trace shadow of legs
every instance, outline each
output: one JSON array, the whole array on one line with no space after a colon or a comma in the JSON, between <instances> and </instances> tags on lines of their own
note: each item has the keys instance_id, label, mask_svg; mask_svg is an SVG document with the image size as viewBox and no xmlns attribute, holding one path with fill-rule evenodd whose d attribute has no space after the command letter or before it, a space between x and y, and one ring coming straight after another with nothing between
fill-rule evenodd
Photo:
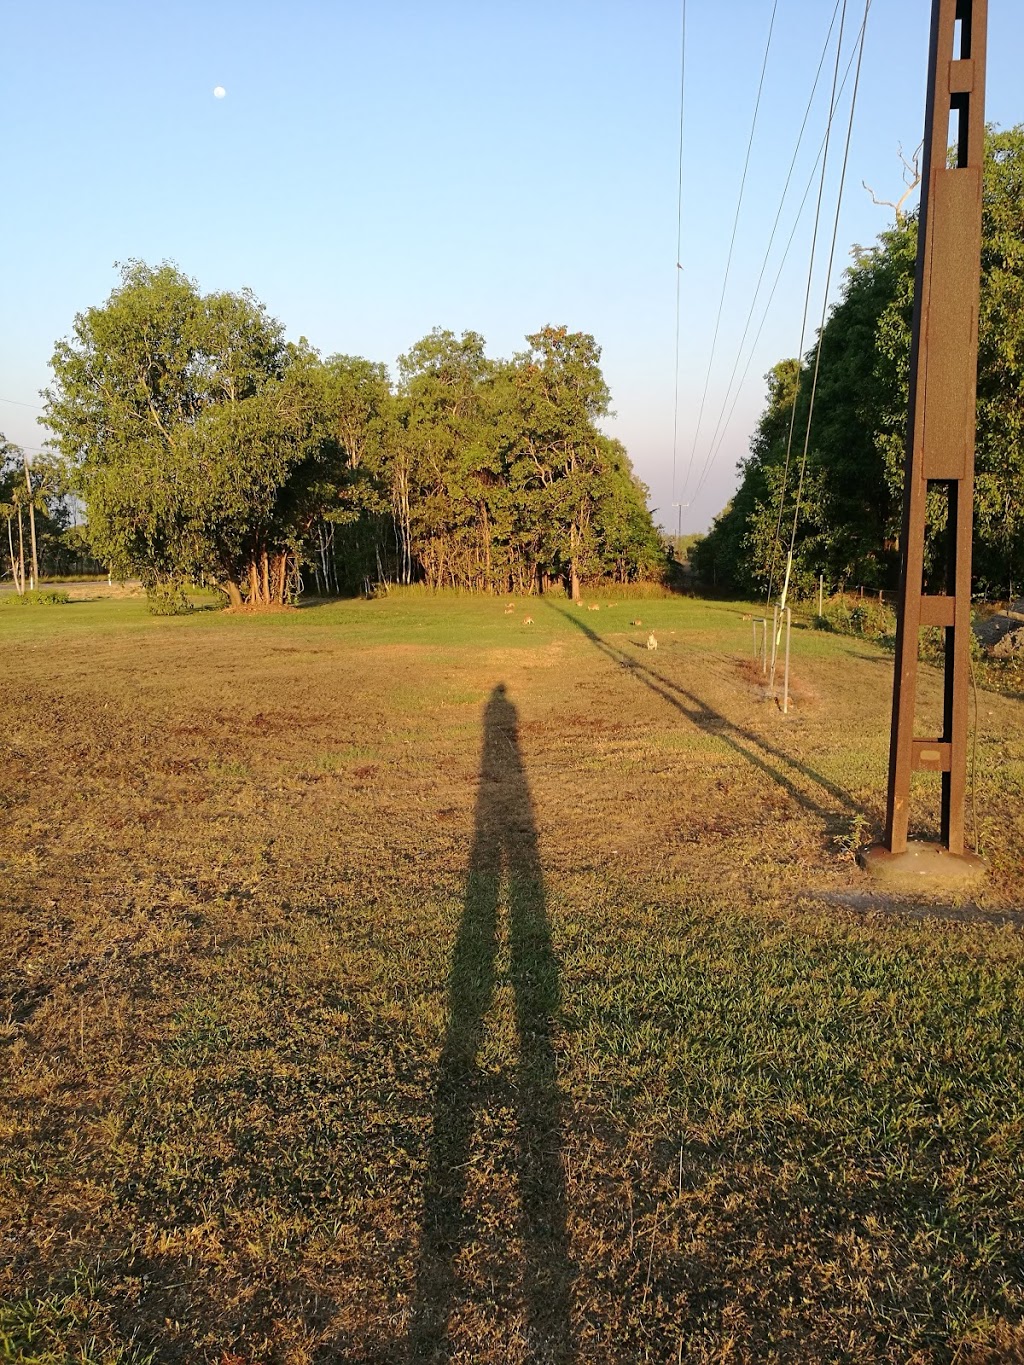
<instances>
[{"instance_id":1,"label":"shadow of legs","mask_svg":"<svg viewBox=\"0 0 1024 1365\"><path fill-rule=\"evenodd\" d=\"M477 1060L483 1039L485 1017L493 999L498 938L498 910L503 878L507 889L512 979L520 1050L517 1075L519 1140L518 1175L530 1359L560 1363L571 1358L570 1293L572 1278L566 1231L566 1199L561 1152L561 1107L551 1026L559 1003L558 969L551 944L532 803L519 748L516 709L499 685L485 708L480 784L462 920L452 960L447 1031L438 1070L410 1346L413 1361L443 1359L447 1354L447 1330L456 1290L455 1262L465 1231L466 1172L480 1087Z\"/></svg>"},{"instance_id":2,"label":"shadow of legs","mask_svg":"<svg viewBox=\"0 0 1024 1365\"><path fill-rule=\"evenodd\" d=\"M542 883L532 876L529 856L518 866L510 856L511 974L515 992L520 1047L519 1070L519 1177L529 1338L538 1360L563 1362L571 1357L569 1318L572 1273L568 1249L566 1197L562 1160L561 1097L558 1086L552 1028L560 997L558 971L551 944Z\"/></svg>"}]
</instances>

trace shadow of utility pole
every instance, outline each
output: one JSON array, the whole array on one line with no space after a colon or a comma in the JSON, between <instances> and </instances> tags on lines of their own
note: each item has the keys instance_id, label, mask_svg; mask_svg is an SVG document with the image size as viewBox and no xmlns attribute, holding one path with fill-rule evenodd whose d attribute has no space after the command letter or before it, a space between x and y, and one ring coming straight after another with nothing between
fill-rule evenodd
<instances>
[{"instance_id":1,"label":"shadow of utility pole","mask_svg":"<svg viewBox=\"0 0 1024 1365\"><path fill-rule=\"evenodd\" d=\"M561 1102L551 1028L560 1000L559 972L551 943L533 807L519 745L516 708L498 684L486 705L474 837L466 881L464 909L451 964L447 1031L437 1075L410 1346L412 1361L444 1360L449 1355L448 1326L457 1290L456 1260L470 1222L464 1207L474 1121L485 1087L477 1062L494 993L502 890L507 901L510 966L519 1043L515 1098L518 1115L518 1180L529 1359L559 1363L571 1360L570 1302L572 1277L566 1226L566 1196L561 1147Z\"/></svg>"},{"instance_id":2,"label":"shadow of utility pole","mask_svg":"<svg viewBox=\"0 0 1024 1365\"><path fill-rule=\"evenodd\" d=\"M793 780L795 774L816 785L846 811L868 816L867 810L846 791L806 764L774 746L755 733L739 726L711 707L701 698L659 672L609 643L573 614L548 603L550 609L556 611L575 626L607 657L630 671L637 679L702 730L715 736L792 796L807 812L826 819L837 814L836 810L814 799Z\"/></svg>"}]
</instances>

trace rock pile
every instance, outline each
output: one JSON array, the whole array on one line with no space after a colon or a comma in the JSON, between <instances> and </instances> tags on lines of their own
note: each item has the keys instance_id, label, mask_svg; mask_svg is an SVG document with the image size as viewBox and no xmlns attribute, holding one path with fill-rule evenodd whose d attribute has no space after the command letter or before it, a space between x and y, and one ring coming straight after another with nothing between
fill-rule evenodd
<instances>
[{"instance_id":1,"label":"rock pile","mask_svg":"<svg viewBox=\"0 0 1024 1365\"><path fill-rule=\"evenodd\" d=\"M1024 656L1024 622L1014 628L1008 629L990 649L991 655L996 658L1005 658L1019 655Z\"/></svg>"},{"instance_id":2,"label":"rock pile","mask_svg":"<svg viewBox=\"0 0 1024 1365\"><path fill-rule=\"evenodd\" d=\"M1004 612L977 623L974 628L976 636L985 651L993 658L1024 657L1024 599L1018 599Z\"/></svg>"}]
</instances>

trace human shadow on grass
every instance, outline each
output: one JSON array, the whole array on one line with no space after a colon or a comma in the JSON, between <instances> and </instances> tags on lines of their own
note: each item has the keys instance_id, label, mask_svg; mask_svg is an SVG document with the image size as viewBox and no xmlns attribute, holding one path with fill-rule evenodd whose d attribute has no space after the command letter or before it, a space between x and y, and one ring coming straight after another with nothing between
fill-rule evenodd
<instances>
[{"instance_id":1,"label":"human shadow on grass","mask_svg":"<svg viewBox=\"0 0 1024 1365\"><path fill-rule=\"evenodd\" d=\"M637 679L702 730L716 737L787 792L806 811L827 820L834 819L838 811L816 800L795 783L791 774L796 774L815 784L847 812L870 818L870 813L845 790L803 762L771 744L755 733L735 724L697 695L620 649L610 644L573 614L558 607L550 606L575 626L606 656L631 672Z\"/></svg>"},{"instance_id":2,"label":"human shadow on grass","mask_svg":"<svg viewBox=\"0 0 1024 1365\"><path fill-rule=\"evenodd\" d=\"M448 1325L459 1289L456 1261L471 1231L469 1210L464 1209L475 1117L486 1101L487 1083L478 1062L495 990L501 909L506 904L510 967L519 1047L513 1098L518 1124L517 1180L523 1264L522 1294L531 1360L567 1363L572 1357L570 1298L573 1274L568 1245L565 1184L561 1148L562 1108L552 1030L560 999L559 974L551 940L533 806L518 739L517 710L499 684L486 705L474 836L467 874L462 918L452 958L448 992L448 1025L437 1074L410 1345L412 1361L442 1360L448 1357Z\"/></svg>"}]
</instances>

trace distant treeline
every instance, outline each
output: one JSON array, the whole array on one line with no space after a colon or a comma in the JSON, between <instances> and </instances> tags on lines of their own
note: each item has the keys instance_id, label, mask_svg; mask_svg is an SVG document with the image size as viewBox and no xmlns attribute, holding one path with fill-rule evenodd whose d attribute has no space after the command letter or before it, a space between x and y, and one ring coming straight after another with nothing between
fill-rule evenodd
<instances>
[{"instance_id":1,"label":"distant treeline","mask_svg":"<svg viewBox=\"0 0 1024 1365\"><path fill-rule=\"evenodd\" d=\"M31 463L22 448L10 442L0 432L0 576L8 578L19 593L24 593L42 579L75 574L94 574L104 569L92 556L80 526L74 522L70 501L65 495L57 466L51 457L38 455Z\"/></svg>"},{"instance_id":2,"label":"distant treeline","mask_svg":"<svg viewBox=\"0 0 1024 1365\"><path fill-rule=\"evenodd\" d=\"M813 374L820 346L820 374L796 527L794 584L809 591L821 573L829 586L896 587L898 575L911 331L918 217L902 215L870 250L857 249L842 292L814 349L802 360L782 360L768 375L768 402L744 462L738 492L690 558L702 580L748 594L781 582L791 537ZM1024 126L1005 131L989 130L984 184L974 571L976 587L996 596L1018 591L1024 579ZM946 501L937 491L929 496L928 568L938 583L942 581Z\"/></svg>"},{"instance_id":3,"label":"distant treeline","mask_svg":"<svg viewBox=\"0 0 1024 1365\"><path fill-rule=\"evenodd\" d=\"M197 580L218 584L234 605L282 603L295 589L298 574L321 591L351 591L385 581L523 594L559 581L571 592L587 579L610 578L624 583L662 575L667 557L623 445L598 429L610 402L593 337L550 326L527 338L525 350L506 361L488 358L481 335L435 330L400 358L394 382L383 364L352 356L321 357L305 342L287 343L281 326L249 292L204 294L174 266L129 262L107 303L76 316L72 336L57 343L52 363L56 381L46 395L46 420L57 436L65 484L85 502L88 542L97 557L168 595Z\"/></svg>"}]
</instances>

